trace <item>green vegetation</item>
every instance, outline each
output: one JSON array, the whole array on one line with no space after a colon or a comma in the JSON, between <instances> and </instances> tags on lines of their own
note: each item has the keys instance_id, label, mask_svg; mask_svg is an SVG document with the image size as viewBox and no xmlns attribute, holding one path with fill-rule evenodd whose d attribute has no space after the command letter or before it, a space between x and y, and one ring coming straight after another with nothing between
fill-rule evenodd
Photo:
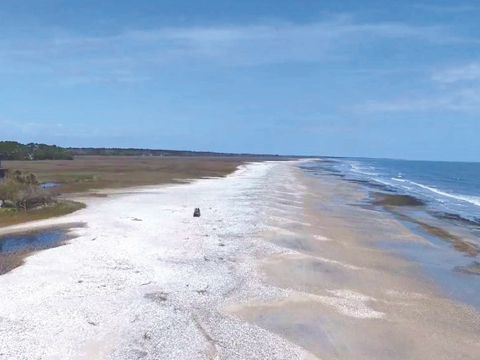
<instances>
[{"instance_id":1,"label":"green vegetation","mask_svg":"<svg viewBox=\"0 0 480 360\"><path fill-rule=\"evenodd\" d=\"M73 155L69 150L53 145L38 144L32 143L25 145L17 142L9 141L2 141L0 144L0 159L3 160L73 160Z\"/></svg>"},{"instance_id":2,"label":"green vegetation","mask_svg":"<svg viewBox=\"0 0 480 360\"><path fill-rule=\"evenodd\" d=\"M174 150L156 149L123 148L122 148L69 148L68 150L77 156L129 156L187 156L191 157L196 156L202 157L207 156L235 157L242 156L269 157L278 157L278 155L247 154L233 153L224 153L201 151Z\"/></svg>"},{"instance_id":3,"label":"green vegetation","mask_svg":"<svg viewBox=\"0 0 480 360\"><path fill-rule=\"evenodd\" d=\"M49 205L33 209L27 212L18 212L13 208L0 208L0 227L18 224L30 221L40 220L69 214L81 209L85 208L85 204L73 201L65 201L67 200L57 201L53 200Z\"/></svg>"},{"instance_id":4,"label":"green vegetation","mask_svg":"<svg viewBox=\"0 0 480 360\"><path fill-rule=\"evenodd\" d=\"M39 144L36 143L24 144L12 141L0 141L0 160L72 160L74 156L163 156L185 156L192 157L196 156L201 157L209 156L234 157L244 156L265 157L278 157L278 155L244 154L220 153L201 151L172 150L152 149L122 148L64 148L53 145Z\"/></svg>"}]
</instances>

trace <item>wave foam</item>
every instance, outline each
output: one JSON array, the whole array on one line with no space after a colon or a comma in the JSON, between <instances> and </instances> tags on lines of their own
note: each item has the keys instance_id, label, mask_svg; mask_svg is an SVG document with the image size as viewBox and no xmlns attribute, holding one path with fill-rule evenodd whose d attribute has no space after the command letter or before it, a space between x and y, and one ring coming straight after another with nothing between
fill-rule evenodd
<instances>
[{"instance_id":1,"label":"wave foam","mask_svg":"<svg viewBox=\"0 0 480 360\"><path fill-rule=\"evenodd\" d=\"M440 195L458 200L462 201L467 202L476 206L480 206L480 197L464 195L460 194L452 194L438 189L434 187L429 186L411 181L405 181L421 188L437 194Z\"/></svg>"}]
</instances>

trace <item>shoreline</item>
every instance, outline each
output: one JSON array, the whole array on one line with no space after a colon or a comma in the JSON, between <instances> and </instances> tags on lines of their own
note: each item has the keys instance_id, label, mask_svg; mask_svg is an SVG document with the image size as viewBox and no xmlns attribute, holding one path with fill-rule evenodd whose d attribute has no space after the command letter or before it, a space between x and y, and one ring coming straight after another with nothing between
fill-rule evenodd
<instances>
[{"instance_id":1,"label":"shoreline","mask_svg":"<svg viewBox=\"0 0 480 360\"><path fill-rule=\"evenodd\" d=\"M291 296L272 302L263 302L236 307L235 311L241 318L281 335L302 346L322 359L339 358L358 358L419 359L430 358L447 359L461 357L473 360L480 349L475 339L480 329L480 315L478 310L445 292L438 280L421 265L420 259L410 259L400 252L378 246L383 240L389 243L420 246L427 250L431 246L425 238L413 232L389 213L357 206L368 194L358 185L325 177L308 177L297 172L299 183L304 184L307 190L303 199L303 212L289 213L288 221L278 222L276 216L270 232L263 237L292 252L264 260L260 266L267 281L278 287L295 291Z\"/></svg>"},{"instance_id":2,"label":"shoreline","mask_svg":"<svg viewBox=\"0 0 480 360\"><path fill-rule=\"evenodd\" d=\"M49 359L68 353L71 359L107 358L124 359L190 358L285 359L375 358L412 359L461 357L474 359L480 349L475 340L480 330L479 311L448 298L417 263L377 246L387 233L390 243L430 245L388 214L351 205L365 198L358 186L333 179L311 177L304 174L296 162L266 162L243 165L235 172L222 178L197 180L187 184L141 188L105 197L89 197L92 206L63 218L38 222L37 226L62 222L84 222L88 225L75 231L77 237L65 245L33 254L23 265L0 277L0 291L5 294L0 311L0 346L3 356ZM201 207L202 217L192 217L194 207Z\"/></svg>"}]
</instances>

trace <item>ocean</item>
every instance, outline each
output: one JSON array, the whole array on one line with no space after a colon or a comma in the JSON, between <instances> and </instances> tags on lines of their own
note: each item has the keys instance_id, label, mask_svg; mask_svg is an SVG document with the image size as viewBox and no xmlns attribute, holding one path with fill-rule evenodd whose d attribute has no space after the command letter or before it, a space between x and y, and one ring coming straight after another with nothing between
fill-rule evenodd
<instances>
[{"instance_id":1,"label":"ocean","mask_svg":"<svg viewBox=\"0 0 480 360\"><path fill-rule=\"evenodd\" d=\"M374 187L382 187L387 191L413 196L425 202L428 210L437 215L453 219L464 220L480 226L480 163L454 162L422 161L395 160L389 159L352 158L329 158L313 166L352 181L363 182Z\"/></svg>"},{"instance_id":2,"label":"ocean","mask_svg":"<svg viewBox=\"0 0 480 360\"><path fill-rule=\"evenodd\" d=\"M442 286L448 295L480 309L480 277L480 163L419 161L360 158L323 158L317 161L307 162L301 167L312 176L331 176L360 185L368 195L363 203L354 205L360 205L382 211L387 211L395 216L414 232L423 237L432 246L425 246L413 243L397 244L388 240L388 234L378 246L386 250L396 252L422 265L432 279ZM383 197L383 202L375 202Z\"/></svg>"}]
</instances>

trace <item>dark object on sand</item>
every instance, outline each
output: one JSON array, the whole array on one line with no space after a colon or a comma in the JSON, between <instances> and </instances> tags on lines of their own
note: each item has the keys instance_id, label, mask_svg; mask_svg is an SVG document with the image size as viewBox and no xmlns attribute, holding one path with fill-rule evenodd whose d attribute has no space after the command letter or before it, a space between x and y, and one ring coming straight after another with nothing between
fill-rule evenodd
<instances>
[{"instance_id":1,"label":"dark object on sand","mask_svg":"<svg viewBox=\"0 0 480 360\"><path fill-rule=\"evenodd\" d=\"M200 210L199 208L195 208L193 216L196 217L200 217L201 215Z\"/></svg>"}]
</instances>

